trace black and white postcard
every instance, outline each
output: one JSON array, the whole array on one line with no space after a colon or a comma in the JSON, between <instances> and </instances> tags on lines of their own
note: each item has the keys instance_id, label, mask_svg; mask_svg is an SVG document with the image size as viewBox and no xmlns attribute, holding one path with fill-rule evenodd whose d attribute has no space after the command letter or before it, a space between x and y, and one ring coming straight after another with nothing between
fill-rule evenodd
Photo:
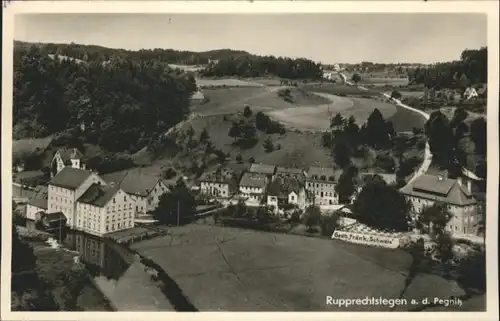
<instances>
[{"instance_id":1,"label":"black and white postcard","mask_svg":"<svg viewBox=\"0 0 500 321\"><path fill-rule=\"evenodd\" d=\"M448 312L432 315L431 319L493 320L498 313L498 37L498 1L470 1L223 2L105 1L69 2L4 2L2 94L2 320L203 319L225 320L262 318L274 320L361 319L399 320L428 318L427 312Z\"/></svg>"}]
</instances>

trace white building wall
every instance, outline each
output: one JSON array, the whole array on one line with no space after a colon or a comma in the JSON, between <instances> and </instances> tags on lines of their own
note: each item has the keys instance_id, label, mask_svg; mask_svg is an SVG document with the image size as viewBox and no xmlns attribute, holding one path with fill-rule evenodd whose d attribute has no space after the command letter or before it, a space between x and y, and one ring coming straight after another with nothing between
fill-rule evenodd
<instances>
[{"instance_id":1,"label":"white building wall","mask_svg":"<svg viewBox=\"0 0 500 321\"><path fill-rule=\"evenodd\" d=\"M307 181L306 186L307 190L313 194L314 200L315 205L338 205L338 195L335 190L335 184L327 182Z\"/></svg>"},{"instance_id":2,"label":"white building wall","mask_svg":"<svg viewBox=\"0 0 500 321\"><path fill-rule=\"evenodd\" d=\"M36 206L28 204L26 208L26 218L34 221L36 218L36 213L43 211L44 211L45 213L46 209L40 208Z\"/></svg>"},{"instance_id":3,"label":"white building wall","mask_svg":"<svg viewBox=\"0 0 500 321\"><path fill-rule=\"evenodd\" d=\"M201 182L201 191L206 195L216 197L226 198L230 196L230 191L229 184L225 183L207 182Z\"/></svg>"},{"instance_id":4,"label":"white building wall","mask_svg":"<svg viewBox=\"0 0 500 321\"><path fill-rule=\"evenodd\" d=\"M167 192L168 192L168 188L165 183L163 183L160 179L158 182L150 193L146 199L147 199L145 207L147 212L149 212L154 211L157 207L159 203L160 197Z\"/></svg>"}]
</instances>

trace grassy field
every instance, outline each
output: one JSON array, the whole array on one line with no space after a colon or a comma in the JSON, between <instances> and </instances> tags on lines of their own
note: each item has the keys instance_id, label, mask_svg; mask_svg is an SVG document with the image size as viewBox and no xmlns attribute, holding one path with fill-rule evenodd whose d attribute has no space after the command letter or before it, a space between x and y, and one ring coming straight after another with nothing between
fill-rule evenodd
<instances>
[{"instance_id":1,"label":"grassy field","mask_svg":"<svg viewBox=\"0 0 500 321\"><path fill-rule=\"evenodd\" d=\"M19 155L35 151L36 148L45 149L50 143L52 139L52 136L48 136L44 138L29 138L14 140L12 142L12 150L13 156Z\"/></svg>"},{"instance_id":2,"label":"grassy field","mask_svg":"<svg viewBox=\"0 0 500 321\"><path fill-rule=\"evenodd\" d=\"M344 96L378 96L381 94L377 91L371 91L373 90L364 91L357 88L356 86L342 85L327 83L319 84L321 83L309 83L307 84L301 85L301 88L313 92L317 92L330 94Z\"/></svg>"},{"instance_id":3,"label":"grassy field","mask_svg":"<svg viewBox=\"0 0 500 321\"><path fill-rule=\"evenodd\" d=\"M232 78L223 78L219 79L215 78L214 79L208 78L196 78L196 82L198 86L206 88L213 87L219 87L223 86L230 87L258 87L265 86L261 83L252 81L243 80Z\"/></svg>"},{"instance_id":4,"label":"grassy field","mask_svg":"<svg viewBox=\"0 0 500 321\"><path fill-rule=\"evenodd\" d=\"M405 287L405 282L411 262L411 257L403 251L368 247L331 240L292 235L270 233L226 227L197 224L191 224L186 226L172 228L170 235L133 244L132 248L144 256L153 260L176 282L195 307L201 311L384 311L391 309L386 306L352 306L347 309L325 305L325 296L329 295L335 298L363 298L367 296L397 298ZM418 291L413 291L405 297L434 296L435 290L432 284L425 283L417 286ZM444 280L439 294L451 295L455 292L443 288L453 287Z\"/></svg>"}]
</instances>

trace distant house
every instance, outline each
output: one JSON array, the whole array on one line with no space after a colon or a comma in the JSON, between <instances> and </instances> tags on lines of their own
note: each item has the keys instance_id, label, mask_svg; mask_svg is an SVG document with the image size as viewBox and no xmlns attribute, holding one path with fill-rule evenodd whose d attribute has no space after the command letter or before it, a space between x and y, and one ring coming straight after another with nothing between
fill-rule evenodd
<instances>
[{"instance_id":1,"label":"distant house","mask_svg":"<svg viewBox=\"0 0 500 321\"><path fill-rule=\"evenodd\" d=\"M280 178L288 177L292 177L298 179L302 179L302 181L305 177L305 174L303 170L299 168L298 168L297 168L277 167L275 175L277 177L282 177Z\"/></svg>"},{"instance_id":2,"label":"distant house","mask_svg":"<svg viewBox=\"0 0 500 321\"><path fill-rule=\"evenodd\" d=\"M306 206L307 199L304 184L298 179L291 177L275 177L273 181L269 185L267 196L267 205L274 207L275 212L279 212L283 207L289 204L295 204L299 209L304 210Z\"/></svg>"},{"instance_id":3,"label":"distant house","mask_svg":"<svg viewBox=\"0 0 500 321\"><path fill-rule=\"evenodd\" d=\"M42 212L46 212L48 209L48 187L41 185L36 187L33 191L33 195L28 199L26 211L26 218L29 220L36 221L36 214Z\"/></svg>"},{"instance_id":4,"label":"distant house","mask_svg":"<svg viewBox=\"0 0 500 321\"><path fill-rule=\"evenodd\" d=\"M197 90L191 97L191 100L200 101L204 100L205 98L205 96L201 90Z\"/></svg>"},{"instance_id":5,"label":"distant house","mask_svg":"<svg viewBox=\"0 0 500 321\"><path fill-rule=\"evenodd\" d=\"M431 206L437 202L441 202L447 205L448 209L453 216L446 228L451 233L455 235L476 234L477 230L477 224L479 220L478 211L478 203L472 193L470 181L464 182L462 178L456 179L452 179L426 174L424 174L416 179L411 183L402 188L400 191L413 205L413 215L416 220L425 207Z\"/></svg>"},{"instance_id":6,"label":"distant house","mask_svg":"<svg viewBox=\"0 0 500 321\"><path fill-rule=\"evenodd\" d=\"M200 180L200 189L203 194L213 197L220 198L230 198L237 190L238 182L235 174L220 171L216 171L207 175Z\"/></svg>"},{"instance_id":7,"label":"distant house","mask_svg":"<svg viewBox=\"0 0 500 321\"><path fill-rule=\"evenodd\" d=\"M471 87L468 87L464 92L463 96L468 100L479 96L478 93L475 88Z\"/></svg>"},{"instance_id":8,"label":"distant house","mask_svg":"<svg viewBox=\"0 0 500 321\"><path fill-rule=\"evenodd\" d=\"M249 173L256 174L260 174L265 175L269 178L271 178L274 174L276 170L276 166L274 165L260 164L255 163L250 166Z\"/></svg>"},{"instance_id":9,"label":"distant house","mask_svg":"<svg viewBox=\"0 0 500 321\"><path fill-rule=\"evenodd\" d=\"M51 162L51 177L53 177L58 173L64 168L68 166L79 169L85 169L85 165L83 161L83 154L76 148L62 148L57 150Z\"/></svg>"},{"instance_id":10,"label":"distant house","mask_svg":"<svg viewBox=\"0 0 500 321\"><path fill-rule=\"evenodd\" d=\"M251 206L259 206L263 200L268 182L268 179L266 175L254 173L245 173L242 177L240 182L239 187L240 194L245 200L246 205Z\"/></svg>"},{"instance_id":11,"label":"distant house","mask_svg":"<svg viewBox=\"0 0 500 321\"><path fill-rule=\"evenodd\" d=\"M47 231L61 229L65 227L67 223L67 219L63 212L58 212L52 213L38 212L35 218L36 221L40 222L41 228Z\"/></svg>"},{"instance_id":12,"label":"distant house","mask_svg":"<svg viewBox=\"0 0 500 321\"><path fill-rule=\"evenodd\" d=\"M169 190L168 186L163 180L156 176L128 172L124 173L114 173L101 176L109 185L119 187L132 198L135 203L135 211L136 215L143 215L154 211L158 205L161 196Z\"/></svg>"},{"instance_id":13,"label":"distant house","mask_svg":"<svg viewBox=\"0 0 500 321\"><path fill-rule=\"evenodd\" d=\"M78 198L77 205L78 220L76 224L76 229L94 235L101 236L107 233L113 232L134 227L135 211L135 203L133 199L126 194L123 190L118 187L106 186L99 184L93 184L87 189L83 195Z\"/></svg>"},{"instance_id":14,"label":"distant house","mask_svg":"<svg viewBox=\"0 0 500 321\"><path fill-rule=\"evenodd\" d=\"M338 205L338 195L335 189L338 180L341 174L341 171L336 171L332 168L310 167L306 174L306 190L311 193L315 205Z\"/></svg>"}]
</instances>

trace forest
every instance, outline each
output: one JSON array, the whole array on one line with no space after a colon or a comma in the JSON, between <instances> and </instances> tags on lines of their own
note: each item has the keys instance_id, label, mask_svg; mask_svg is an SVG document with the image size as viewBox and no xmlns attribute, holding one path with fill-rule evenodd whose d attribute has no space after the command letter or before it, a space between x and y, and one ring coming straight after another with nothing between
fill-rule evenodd
<instances>
[{"instance_id":1,"label":"forest","mask_svg":"<svg viewBox=\"0 0 500 321\"><path fill-rule=\"evenodd\" d=\"M14 52L14 77L13 110L14 139L26 137L41 137L71 129L82 130L79 134L87 141L98 144L110 151L127 151L132 152L141 148L164 133L171 127L184 119L189 113L189 103L191 95L197 89L194 77L177 69L171 69L158 58L145 58L140 55L130 54L121 55L122 51L105 65L98 59L84 57L85 61L65 59L59 59L58 53L51 57L46 54L48 49L33 45L17 47ZM70 54L71 46L63 47L63 54ZM82 46L75 46L75 53L80 51ZM88 55L93 55L96 51L89 50ZM107 55L109 51L103 50L102 56Z\"/></svg>"},{"instance_id":2,"label":"forest","mask_svg":"<svg viewBox=\"0 0 500 321\"><path fill-rule=\"evenodd\" d=\"M427 68L417 68L408 72L409 82L415 84L422 84L429 88L433 88L437 89L444 88L457 88L462 89L472 85L482 84L487 82L487 47L483 47L475 50L464 50L461 55L460 60L450 62L440 63Z\"/></svg>"}]
</instances>

